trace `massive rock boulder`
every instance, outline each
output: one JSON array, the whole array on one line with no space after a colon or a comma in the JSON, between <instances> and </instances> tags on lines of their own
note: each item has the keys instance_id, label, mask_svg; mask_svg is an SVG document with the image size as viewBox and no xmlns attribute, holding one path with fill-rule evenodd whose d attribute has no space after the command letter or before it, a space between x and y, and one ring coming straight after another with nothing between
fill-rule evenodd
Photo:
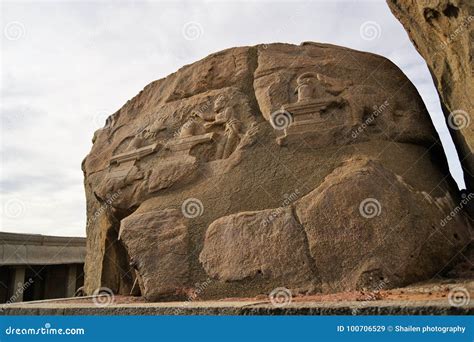
<instances>
[{"instance_id":1,"label":"massive rock boulder","mask_svg":"<svg viewBox=\"0 0 474 342\"><path fill-rule=\"evenodd\" d=\"M83 163L88 215L85 289L88 293L105 286L120 294L140 294L149 300L195 297L197 288L201 298L218 298L267 294L276 288L285 287L296 293L329 292L360 289L398 286L429 278L439 273L469 240L468 223L463 214L450 215L461 199L449 173L443 151L426 109L413 85L394 64L380 56L324 44L304 43L299 46L276 44L229 49L209 56L149 85L107 120L105 127L95 133L92 150Z\"/></svg>"},{"instance_id":2,"label":"massive rock boulder","mask_svg":"<svg viewBox=\"0 0 474 342\"><path fill-rule=\"evenodd\" d=\"M471 116L474 112L474 102L472 94L474 94L473 62L474 58L474 2L462 0L386 0L393 13L404 26L415 47L425 60L430 70L441 100L446 118L462 164L464 169L466 184L470 191L474 191L474 120Z\"/></svg>"}]
</instances>

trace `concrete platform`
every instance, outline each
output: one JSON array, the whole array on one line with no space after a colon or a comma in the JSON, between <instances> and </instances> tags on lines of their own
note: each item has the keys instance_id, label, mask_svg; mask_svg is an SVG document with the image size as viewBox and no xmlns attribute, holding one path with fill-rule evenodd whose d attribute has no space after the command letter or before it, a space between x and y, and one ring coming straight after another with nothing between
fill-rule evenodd
<instances>
[{"instance_id":1,"label":"concrete platform","mask_svg":"<svg viewBox=\"0 0 474 342\"><path fill-rule=\"evenodd\" d=\"M132 304L112 304L105 306L99 306L92 303L69 303L59 302L11 304L4 308L0 315L474 315L474 308L472 304L459 307L451 306L445 301L438 300L432 301L396 302L383 300L374 302L328 302L324 303L306 302L291 303L283 307L276 307L267 302L215 302L211 301L201 302L136 303Z\"/></svg>"},{"instance_id":2,"label":"concrete platform","mask_svg":"<svg viewBox=\"0 0 474 342\"><path fill-rule=\"evenodd\" d=\"M179 302L163 302L151 303L140 297L105 294L98 296L91 296L16 303L0 305L0 315L474 315L474 280L439 280L430 282L421 283L402 288L369 292L360 291L329 294L316 294L309 296L294 295L287 302L273 304L268 296L253 298L230 298L222 300L213 300L191 299Z\"/></svg>"}]
</instances>

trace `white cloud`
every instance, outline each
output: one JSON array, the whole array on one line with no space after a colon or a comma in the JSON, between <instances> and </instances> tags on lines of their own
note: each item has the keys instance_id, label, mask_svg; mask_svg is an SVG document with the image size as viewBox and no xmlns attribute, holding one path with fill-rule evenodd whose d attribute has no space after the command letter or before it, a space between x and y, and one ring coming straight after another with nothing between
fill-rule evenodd
<instances>
[{"instance_id":1,"label":"white cloud","mask_svg":"<svg viewBox=\"0 0 474 342\"><path fill-rule=\"evenodd\" d=\"M447 133L438 98L425 63L415 50L399 22L393 17L384 1L336 1L221 2L213 1L171 3L158 1L150 2L141 1L119 2L108 1L82 2L75 1L63 2L3 2L1 11L1 29L11 22L21 22L24 30L19 40L10 40L4 33L1 39L1 154L2 162L1 185L2 215L1 230L64 235L85 235L85 201L83 192L81 162L90 149L92 135L108 114L113 113L151 81L165 76L209 54L229 47L275 42L299 43L303 41L319 41L372 52L388 57L403 70L419 90L442 137L455 179L463 187L462 175L452 143ZM360 34L361 24L368 21L377 23L380 29L375 40L365 39ZM201 30L197 39L190 40L183 36L183 26L190 22L198 22ZM17 218L5 211L18 209L18 203L23 211Z\"/></svg>"}]
</instances>

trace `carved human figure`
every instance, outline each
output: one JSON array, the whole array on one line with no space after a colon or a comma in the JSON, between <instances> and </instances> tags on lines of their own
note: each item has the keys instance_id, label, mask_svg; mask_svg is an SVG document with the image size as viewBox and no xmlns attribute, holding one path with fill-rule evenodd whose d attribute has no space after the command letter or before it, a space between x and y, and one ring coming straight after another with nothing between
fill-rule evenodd
<instances>
[{"instance_id":1,"label":"carved human figure","mask_svg":"<svg viewBox=\"0 0 474 342\"><path fill-rule=\"evenodd\" d=\"M154 122L150 126L145 129L145 137L148 139L156 139L158 134L159 133L167 128L165 127L164 123L164 121L163 119L159 119Z\"/></svg>"},{"instance_id":2,"label":"carved human figure","mask_svg":"<svg viewBox=\"0 0 474 342\"><path fill-rule=\"evenodd\" d=\"M216 159L224 159L230 156L230 155L235 149L240 140L241 123L237 119L234 110L231 106L228 106L228 99L224 96L219 96L214 103L214 111L215 113L213 121L207 122L203 126L208 129L217 126L224 126L224 132L223 137L219 140L216 153Z\"/></svg>"},{"instance_id":3,"label":"carved human figure","mask_svg":"<svg viewBox=\"0 0 474 342\"><path fill-rule=\"evenodd\" d=\"M113 114L108 117L107 116L106 122L104 128L109 128L114 126L116 121L117 113Z\"/></svg>"},{"instance_id":4,"label":"carved human figure","mask_svg":"<svg viewBox=\"0 0 474 342\"><path fill-rule=\"evenodd\" d=\"M190 119L184 123L179 132L179 137L182 138L188 137L201 134L205 133L201 125L193 118Z\"/></svg>"},{"instance_id":5,"label":"carved human figure","mask_svg":"<svg viewBox=\"0 0 474 342\"><path fill-rule=\"evenodd\" d=\"M134 150L145 146L153 143L157 139L158 133L159 133L167 128L164 125L163 119L159 119L154 122L150 125L143 128L136 134L130 142L127 148L128 151Z\"/></svg>"},{"instance_id":6,"label":"carved human figure","mask_svg":"<svg viewBox=\"0 0 474 342\"><path fill-rule=\"evenodd\" d=\"M147 133L145 129L143 129L137 133L130 142L127 148L128 151L130 151L138 149L144 146L145 146L145 142L147 139Z\"/></svg>"},{"instance_id":7,"label":"carved human figure","mask_svg":"<svg viewBox=\"0 0 474 342\"><path fill-rule=\"evenodd\" d=\"M205 128L210 128L214 126L222 125L226 123L232 115L231 112L231 108L230 108L226 106L227 102L227 98L224 96L219 96L215 101L213 106L214 112L214 118L210 122L206 122L204 125Z\"/></svg>"},{"instance_id":8,"label":"carved human figure","mask_svg":"<svg viewBox=\"0 0 474 342\"><path fill-rule=\"evenodd\" d=\"M334 79L318 73L306 72L297 77L297 86L294 92L298 94L298 102L304 102L313 99L317 100L338 95L352 84L353 82Z\"/></svg>"},{"instance_id":9,"label":"carved human figure","mask_svg":"<svg viewBox=\"0 0 474 342\"><path fill-rule=\"evenodd\" d=\"M224 140L221 146L221 151L219 150L216 152L217 156L223 159L228 158L236 148L240 140L241 123L235 118L232 117L226 122L225 127L224 136Z\"/></svg>"}]
</instances>

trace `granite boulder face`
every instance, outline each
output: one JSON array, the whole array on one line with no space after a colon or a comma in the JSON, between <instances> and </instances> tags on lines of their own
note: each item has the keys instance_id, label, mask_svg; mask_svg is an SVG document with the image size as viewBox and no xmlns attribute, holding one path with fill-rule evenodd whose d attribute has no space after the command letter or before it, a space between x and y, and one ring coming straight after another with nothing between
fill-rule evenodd
<instances>
[{"instance_id":1,"label":"granite boulder face","mask_svg":"<svg viewBox=\"0 0 474 342\"><path fill-rule=\"evenodd\" d=\"M157 299L164 293L172 293L177 289L183 288L187 284L189 267L186 255L188 251L188 228L181 212L175 209L169 209L158 211L153 211L137 215L132 215L122 220L121 224L120 239L124 244L130 258L130 265L141 276L137 279L147 298L152 300Z\"/></svg>"},{"instance_id":2,"label":"granite boulder face","mask_svg":"<svg viewBox=\"0 0 474 342\"><path fill-rule=\"evenodd\" d=\"M402 23L415 47L425 60L430 70L441 100L444 112L464 170L466 184L469 191L474 191L474 120L472 116L474 112L474 102L472 94L474 93L473 63L474 57L474 2L461 0L426 0L422 1L410 0L387 0L389 7L398 20Z\"/></svg>"},{"instance_id":3,"label":"granite boulder face","mask_svg":"<svg viewBox=\"0 0 474 342\"><path fill-rule=\"evenodd\" d=\"M108 119L105 126L94 134L92 150L83 162L88 215L85 289L88 293L105 286L120 294L140 294L152 301L185 298L216 298L254 296L284 287L293 293L331 292L399 286L429 278L442 271L459 250L469 242L470 229L462 211L448 221L444 220L461 199L449 173L439 139L416 89L394 64L380 56L325 44L305 43L299 45L273 44L228 49L209 56L149 85Z\"/></svg>"}]
</instances>

